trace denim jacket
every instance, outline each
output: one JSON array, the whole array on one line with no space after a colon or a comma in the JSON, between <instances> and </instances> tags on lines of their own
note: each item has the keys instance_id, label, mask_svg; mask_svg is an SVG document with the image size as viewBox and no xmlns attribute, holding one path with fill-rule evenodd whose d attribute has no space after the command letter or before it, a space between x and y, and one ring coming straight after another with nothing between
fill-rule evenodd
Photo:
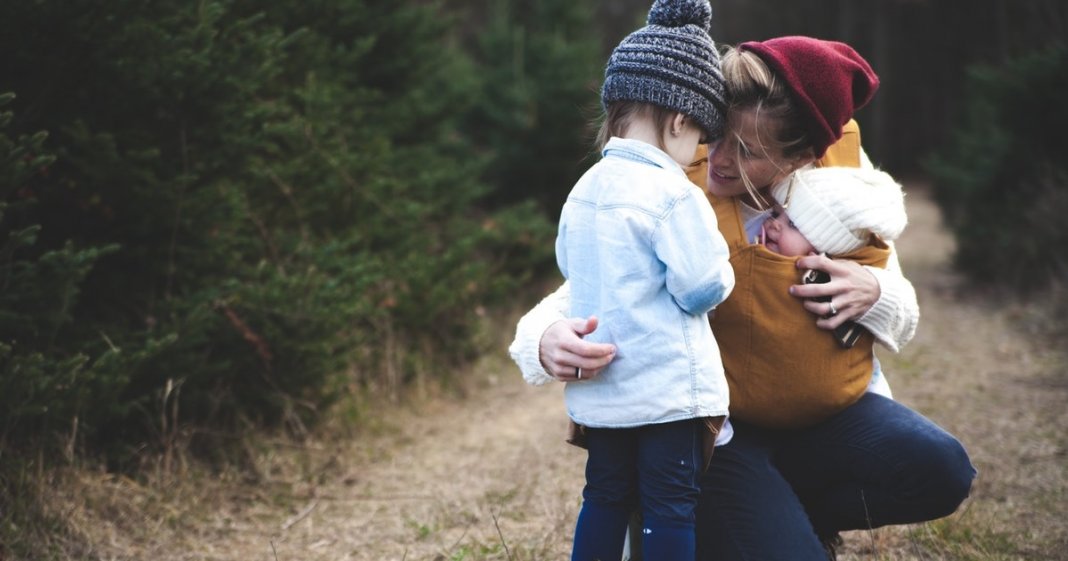
<instances>
[{"instance_id":1,"label":"denim jacket","mask_svg":"<svg viewBox=\"0 0 1068 561\"><path fill-rule=\"evenodd\" d=\"M614 138L605 147L602 158L576 184L563 207L556 246L558 267L571 284L571 317L597 315L600 327L586 339L616 345L616 357L597 378L568 383L565 392L569 416L577 423L588 427L621 428L728 414L728 389L718 348L706 315L729 295L735 282L727 245L718 230L715 214L701 190L688 180L682 168L663 151L642 141Z\"/></svg>"}]
</instances>

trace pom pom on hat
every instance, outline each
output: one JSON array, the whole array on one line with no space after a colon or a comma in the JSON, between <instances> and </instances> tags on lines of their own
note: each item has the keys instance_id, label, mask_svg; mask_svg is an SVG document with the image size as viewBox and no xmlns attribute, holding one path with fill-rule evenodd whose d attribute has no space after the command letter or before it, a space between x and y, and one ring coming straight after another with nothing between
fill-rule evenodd
<instances>
[{"instance_id":1,"label":"pom pom on hat","mask_svg":"<svg viewBox=\"0 0 1068 561\"><path fill-rule=\"evenodd\" d=\"M711 26L712 9L708 0L677 0L673 1L658 1L651 7L647 20L647 25L654 25L668 27L682 27L686 25L696 25L707 32Z\"/></svg>"},{"instance_id":2,"label":"pom pom on hat","mask_svg":"<svg viewBox=\"0 0 1068 561\"><path fill-rule=\"evenodd\" d=\"M602 92L602 103L606 108L610 103L621 101L648 103L687 115L712 136L721 136L726 113L725 88L718 52L708 32L711 22L712 9L708 0L656 0L649 13L646 26L630 34L619 43L608 60Z\"/></svg>"},{"instance_id":3,"label":"pom pom on hat","mask_svg":"<svg viewBox=\"0 0 1068 561\"><path fill-rule=\"evenodd\" d=\"M854 113L869 102L879 87L879 79L866 60L851 47L843 43L800 36L787 36L760 42L746 42L738 46L739 50L753 52L770 67L772 71L784 81L797 102L816 152L816 158L821 157L828 147L841 137L843 126L853 117Z\"/></svg>"},{"instance_id":4,"label":"pom pom on hat","mask_svg":"<svg viewBox=\"0 0 1068 561\"><path fill-rule=\"evenodd\" d=\"M879 170L868 168L827 167L823 168L804 168L793 173L772 188L772 196L784 207L789 218L802 234L818 251L833 255L848 254L868 244L871 235L875 234L885 241L895 240L906 227L907 218L901 186L888 174Z\"/></svg>"}]
</instances>

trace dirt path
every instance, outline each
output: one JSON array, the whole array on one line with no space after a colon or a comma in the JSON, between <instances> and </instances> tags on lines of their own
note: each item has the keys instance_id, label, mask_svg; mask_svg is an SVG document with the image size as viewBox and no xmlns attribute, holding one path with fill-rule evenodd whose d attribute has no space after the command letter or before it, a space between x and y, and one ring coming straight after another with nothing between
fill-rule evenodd
<instances>
[{"instance_id":1,"label":"dirt path","mask_svg":"<svg viewBox=\"0 0 1068 561\"><path fill-rule=\"evenodd\" d=\"M472 375L487 380L482 389L462 403L442 402L387 416L374 433L346 443L322 443L303 451L258 450L261 479L255 485L223 481L192 489L181 485L157 498L161 508L128 481L85 481L80 498L67 501L97 559L320 560L567 560L583 477L584 453L562 442L566 424L560 387L529 388L502 354L486 360ZM1068 377L1062 355L1034 347L1030 338L1009 322L1019 310L987 307L983 302L959 298L946 264L953 242L940 227L938 213L921 189L913 188L908 197L911 224L899 246L905 270L917 287L924 316L917 337L899 357L881 353L897 398L937 421L965 441L980 472L972 497L960 512L938 523L847 534L843 559L1068 559L1068 534L1065 523ZM126 493L140 498L150 516L131 506L117 513L110 497Z\"/></svg>"},{"instance_id":2,"label":"dirt path","mask_svg":"<svg viewBox=\"0 0 1068 561\"><path fill-rule=\"evenodd\" d=\"M506 559L509 553L527 559L564 559L568 550L568 536L577 510L584 456L561 441L567 419L561 414L562 394L559 387L538 391L515 383L517 376L509 376L496 388L461 405L447 404L423 413L419 420L407 420L411 439L383 457L352 470L353 481L346 485L325 485L319 492L320 508L287 531L276 533L278 559L468 559Z\"/></svg>"}]
</instances>

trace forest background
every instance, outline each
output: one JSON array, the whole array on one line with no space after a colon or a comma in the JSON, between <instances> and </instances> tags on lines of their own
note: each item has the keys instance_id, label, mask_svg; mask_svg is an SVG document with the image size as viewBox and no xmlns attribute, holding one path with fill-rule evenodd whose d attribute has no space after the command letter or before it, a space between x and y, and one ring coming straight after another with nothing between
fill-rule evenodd
<instances>
[{"instance_id":1,"label":"forest background","mask_svg":"<svg viewBox=\"0 0 1068 561\"><path fill-rule=\"evenodd\" d=\"M0 558L22 554L38 533L56 530L34 507L33 481L56 466L87 465L136 478L148 470L170 472L191 461L212 465L241 465L248 439L268 431L299 441L325 424L359 428L381 402L396 403L412 392L463 391L455 374L486 351L496 313L532 303L555 273L551 251L558 208L576 178L589 166L604 61L613 44L643 22L649 1L496 0L259 2L243 0L2 1L0 5L0 479ZM897 176L927 176L958 243L956 263L977 289L1031 294L1045 303L1051 318L1066 317L1068 168L1063 137L1068 128L1068 5L1056 0L833 0L744 2L715 1L712 34L719 45L794 33L848 41L870 60L883 81L875 101L858 115L871 159ZM1064 324L1051 319L1050 334L1063 336Z\"/></svg>"}]
</instances>

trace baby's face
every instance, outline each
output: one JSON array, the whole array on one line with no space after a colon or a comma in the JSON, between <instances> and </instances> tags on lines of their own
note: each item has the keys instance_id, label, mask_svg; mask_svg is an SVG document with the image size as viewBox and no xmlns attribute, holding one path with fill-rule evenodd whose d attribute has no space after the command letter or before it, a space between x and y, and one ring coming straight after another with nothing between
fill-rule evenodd
<instances>
[{"instance_id":1,"label":"baby's face","mask_svg":"<svg viewBox=\"0 0 1068 561\"><path fill-rule=\"evenodd\" d=\"M765 246L770 250L776 253L787 256L803 256L815 253L815 249L793 224L782 207L777 202L773 208L772 215L764 222L765 234Z\"/></svg>"}]
</instances>

